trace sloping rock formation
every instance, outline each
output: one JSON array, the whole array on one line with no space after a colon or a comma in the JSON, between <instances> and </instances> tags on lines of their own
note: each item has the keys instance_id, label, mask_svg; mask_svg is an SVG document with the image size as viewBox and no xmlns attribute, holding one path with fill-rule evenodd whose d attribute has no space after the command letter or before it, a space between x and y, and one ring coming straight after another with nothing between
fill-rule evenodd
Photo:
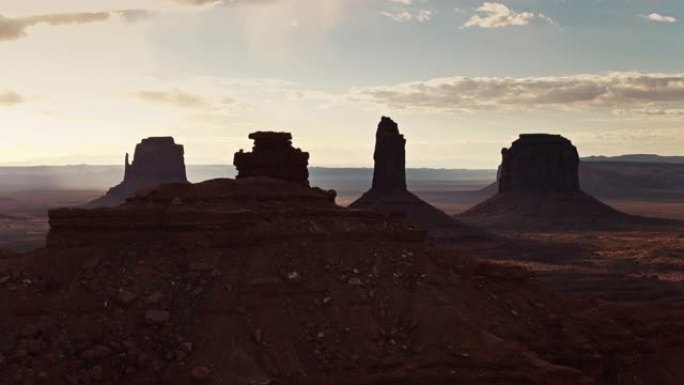
<instances>
[{"instance_id":1,"label":"sloping rock formation","mask_svg":"<svg viewBox=\"0 0 684 385\"><path fill-rule=\"evenodd\" d=\"M87 207L100 207L115 206L124 202L139 189L155 187L166 183L187 183L186 171L184 160L184 149L182 145L176 144L172 137L151 137L142 140L136 147L133 162L129 164L129 153L125 156L124 180L118 185L112 188L102 197L88 204Z\"/></svg>"},{"instance_id":2,"label":"sloping rock formation","mask_svg":"<svg viewBox=\"0 0 684 385\"><path fill-rule=\"evenodd\" d=\"M348 206L353 209L375 210L387 213L397 213L403 216L407 222L419 228L427 231L431 238L443 242L459 241L466 238L477 239L485 239L485 234L479 230L465 226L421 199L407 190L405 166L405 138L399 131L397 123L387 117L382 117L377 129L374 157L375 164L373 177L372 188L361 197Z\"/></svg>"},{"instance_id":3,"label":"sloping rock formation","mask_svg":"<svg viewBox=\"0 0 684 385\"><path fill-rule=\"evenodd\" d=\"M621 213L580 190L578 173L579 157L576 149L569 140L557 135L533 134L520 136L509 149L502 149L502 163L499 170L498 183L498 193L492 197L461 214L458 218L469 223L489 228L513 228L522 230L539 228L552 229L587 228L604 227L617 228L634 224L669 224L669 221L636 217Z\"/></svg>"},{"instance_id":4,"label":"sloping rock formation","mask_svg":"<svg viewBox=\"0 0 684 385\"><path fill-rule=\"evenodd\" d=\"M251 177L269 177L309 186L308 164L309 154L293 147L291 134L282 132L256 132L249 135L249 138L255 140L252 152L245 153L241 149L234 157L234 164L238 171L237 179Z\"/></svg>"}]
</instances>

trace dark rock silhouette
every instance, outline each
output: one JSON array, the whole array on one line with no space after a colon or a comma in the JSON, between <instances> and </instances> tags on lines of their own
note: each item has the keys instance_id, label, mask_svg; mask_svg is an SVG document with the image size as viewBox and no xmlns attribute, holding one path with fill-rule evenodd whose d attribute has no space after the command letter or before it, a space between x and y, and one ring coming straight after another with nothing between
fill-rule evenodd
<instances>
[{"instance_id":1,"label":"dark rock silhouette","mask_svg":"<svg viewBox=\"0 0 684 385\"><path fill-rule=\"evenodd\" d=\"M499 170L498 185L498 193L492 197L459 215L459 219L471 224L488 228L511 228L520 230L535 229L551 229L620 228L633 225L672 225L674 221L638 217L625 214L618 211L580 190L578 171L579 161L577 150L570 141L558 135L532 134L520 136L509 149L502 149L502 163Z\"/></svg>"},{"instance_id":2,"label":"dark rock silhouette","mask_svg":"<svg viewBox=\"0 0 684 385\"><path fill-rule=\"evenodd\" d=\"M409 224L426 231L432 239L442 242L460 241L466 238L480 239L485 237L484 233L476 229L465 226L443 212L408 191L406 182L405 161L405 137L400 134L397 123L388 117L383 117L377 129L374 157L375 164L372 188L357 200L350 204L349 208L355 209L374 210L387 213L400 213Z\"/></svg>"},{"instance_id":3,"label":"dark rock silhouette","mask_svg":"<svg viewBox=\"0 0 684 385\"><path fill-rule=\"evenodd\" d=\"M101 198L89 203L88 207L113 206L123 203L139 189L148 188L170 183L188 183L184 160L184 149L182 145L176 144L172 137L151 137L142 140L136 147L133 162L129 163L129 153L125 155L124 174L124 180L118 185L112 188Z\"/></svg>"},{"instance_id":4,"label":"dark rock silhouette","mask_svg":"<svg viewBox=\"0 0 684 385\"><path fill-rule=\"evenodd\" d=\"M372 189L379 192L387 192L397 190L406 190L405 153L405 147L406 141L403 135L401 135L398 129L398 125L390 117L382 117L377 129L374 156L374 173L372 185Z\"/></svg>"},{"instance_id":5,"label":"dark rock silhouette","mask_svg":"<svg viewBox=\"0 0 684 385\"><path fill-rule=\"evenodd\" d=\"M283 132L256 132L249 135L250 139L254 140L253 152L245 152L241 150L234 155L234 164L238 171L237 179L252 177L269 177L308 186L309 182L308 164L309 154L292 146L292 134Z\"/></svg>"},{"instance_id":6,"label":"dark rock silhouette","mask_svg":"<svg viewBox=\"0 0 684 385\"><path fill-rule=\"evenodd\" d=\"M537 134L523 134L515 141L509 149L503 148L502 153L502 162L499 172L499 192L526 190L553 191L579 191L579 179L578 175L579 157L576 147L567 139L559 135Z\"/></svg>"}]
</instances>

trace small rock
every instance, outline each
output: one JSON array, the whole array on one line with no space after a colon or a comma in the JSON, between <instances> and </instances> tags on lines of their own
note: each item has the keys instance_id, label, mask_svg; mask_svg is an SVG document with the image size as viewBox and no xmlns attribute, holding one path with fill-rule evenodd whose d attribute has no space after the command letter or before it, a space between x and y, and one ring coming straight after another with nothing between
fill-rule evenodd
<instances>
[{"instance_id":1,"label":"small rock","mask_svg":"<svg viewBox=\"0 0 684 385\"><path fill-rule=\"evenodd\" d=\"M171 316L170 312L166 310L152 309L148 309L145 314L145 321L149 324L164 324L170 321Z\"/></svg>"},{"instance_id":2,"label":"small rock","mask_svg":"<svg viewBox=\"0 0 684 385\"><path fill-rule=\"evenodd\" d=\"M254 341L260 344L263 342L263 335L261 329L256 329L253 333L253 337Z\"/></svg>"},{"instance_id":3,"label":"small rock","mask_svg":"<svg viewBox=\"0 0 684 385\"><path fill-rule=\"evenodd\" d=\"M348 284L351 286L358 286L362 285L362 283L361 279L355 277L348 279Z\"/></svg>"},{"instance_id":4,"label":"small rock","mask_svg":"<svg viewBox=\"0 0 684 385\"><path fill-rule=\"evenodd\" d=\"M101 365L96 365L92 368L91 373L91 379L95 382L102 382L104 379L104 370Z\"/></svg>"},{"instance_id":5,"label":"small rock","mask_svg":"<svg viewBox=\"0 0 684 385\"><path fill-rule=\"evenodd\" d=\"M291 271L293 272L288 273L287 277L290 282L298 282L302 279L301 278L300 274L296 271Z\"/></svg>"},{"instance_id":6,"label":"small rock","mask_svg":"<svg viewBox=\"0 0 684 385\"><path fill-rule=\"evenodd\" d=\"M192 378L194 381L199 382L204 382L208 380L210 376L210 369L204 366L197 366L199 367L194 367L191 372Z\"/></svg>"},{"instance_id":7,"label":"small rock","mask_svg":"<svg viewBox=\"0 0 684 385\"><path fill-rule=\"evenodd\" d=\"M5 276L0 277L0 284L4 284L10 281L11 280L11 276L7 275Z\"/></svg>"},{"instance_id":8,"label":"small rock","mask_svg":"<svg viewBox=\"0 0 684 385\"><path fill-rule=\"evenodd\" d=\"M44 384L48 384L49 382L49 376L46 372L42 371L38 373L37 372L37 377L38 383Z\"/></svg>"},{"instance_id":9,"label":"small rock","mask_svg":"<svg viewBox=\"0 0 684 385\"><path fill-rule=\"evenodd\" d=\"M147 297L146 302L149 304L158 304L164 298L164 294L160 291L156 291L152 293Z\"/></svg>"},{"instance_id":10,"label":"small rock","mask_svg":"<svg viewBox=\"0 0 684 385\"><path fill-rule=\"evenodd\" d=\"M29 355L29 351L27 349L23 348L19 348L16 352L16 356L17 358L22 359L28 356Z\"/></svg>"},{"instance_id":11,"label":"small rock","mask_svg":"<svg viewBox=\"0 0 684 385\"><path fill-rule=\"evenodd\" d=\"M175 358L178 361L183 361L187 357L187 353L182 350L177 350L174 352Z\"/></svg>"},{"instance_id":12,"label":"small rock","mask_svg":"<svg viewBox=\"0 0 684 385\"><path fill-rule=\"evenodd\" d=\"M40 332L39 328L35 325L26 325L22 330L20 334L21 337L28 338L36 337Z\"/></svg>"},{"instance_id":13,"label":"small rock","mask_svg":"<svg viewBox=\"0 0 684 385\"><path fill-rule=\"evenodd\" d=\"M33 355L37 355L44 351L47 346L48 345L44 342L40 340L36 339L30 339L25 342L26 349Z\"/></svg>"},{"instance_id":14,"label":"small rock","mask_svg":"<svg viewBox=\"0 0 684 385\"><path fill-rule=\"evenodd\" d=\"M138 356L137 363L138 368L143 369L148 368L152 361L152 356L146 353L142 353Z\"/></svg>"},{"instance_id":15,"label":"small rock","mask_svg":"<svg viewBox=\"0 0 684 385\"><path fill-rule=\"evenodd\" d=\"M129 291L124 290L120 291L117 297L117 301L121 304L125 306L127 306L134 302L138 297L139 296L135 293Z\"/></svg>"}]
</instances>

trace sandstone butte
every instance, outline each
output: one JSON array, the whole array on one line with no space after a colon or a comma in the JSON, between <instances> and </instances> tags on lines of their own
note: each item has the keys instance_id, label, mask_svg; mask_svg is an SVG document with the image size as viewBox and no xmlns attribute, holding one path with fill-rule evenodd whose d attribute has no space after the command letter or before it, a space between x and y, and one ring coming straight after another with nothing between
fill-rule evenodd
<instances>
[{"instance_id":1,"label":"sandstone butte","mask_svg":"<svg viewBox=\"0 0 684 385\"><path fill-rule=\"evenodd\" d=\"M502 160L498 174L498 193L456 217L470 224L491 229L503 228L524 230L531 229L617 229L644 226L670 226L672 221L640 217L624 214L580 190L578 171L580 161L577 149L569 140L559 135L541 134L522 134L510 147L502 149Z\"/></svg>"},{"instance_id":2,"label":"sandstone butte","mask_svg":"<svg viewBox=\"0 0 684 385\"><path fill-rule=\"evenodd\" d=\"M139 192L118 208L50 210L50 230L46 248L18 258L0 259L0 384L312 384L423 385L456 384L564 385L573 384L681 384L682 375L679 359L684 353L684 311L668 306L589 304L568 301L554 295L525 270L475 260L464 253L442 249L425 240L427 234L403 223L396 215L338 207L331 192L277 179L256 176L191 184L171 184Z\"/></svg>"},{"instance_id":3,"label":"sandstone butte","mask_svg":"<svg viewBox=\"0 0 684 385\"><path fill-rule=\"evenodd\" d=\"M87 207L102 207L115 206L123 203L137 191L144 188L150 188L169 183L187 183L186 171L184 159L184 146L175 143L173 137L150 137L143 140L136 146L132 165L129 161L129 154L125 155L124 172L124 179L120 184L108 190L104 196L89 203Z\"/></svg>"}]
</instances>

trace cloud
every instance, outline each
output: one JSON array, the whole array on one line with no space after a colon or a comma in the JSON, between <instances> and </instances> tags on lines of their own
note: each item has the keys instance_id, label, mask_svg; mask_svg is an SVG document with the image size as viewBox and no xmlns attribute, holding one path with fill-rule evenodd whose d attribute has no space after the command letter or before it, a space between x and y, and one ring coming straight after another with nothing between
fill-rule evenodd
<instances>
[{"instance_id":1,"label":"cloud","mask_svg":"<svg viewBox=\"0 0 684 385\"><path fill-rule=\"evenodd\" d=\"M400 22L404 22L415 21L420 23L430 21L434 12L430 10L420 9L412 12L406 9L396 11L391 12L389 11L385 11L381 12L382 15L390 18L395 21Z\"/></svg>"},{"instance_id":2,"label":"cloud","mask_svg":"<svg viewBox=\"0 0 684 385\"><path fill-rule=\"evenodd\" d=\"M218 3L223 1L221 0L170 0L174 2L185 5L199 6Z\"/></svg>"},{"instance_id":3,"label":"cloud","mask_svg":"<svg viewBox=\"0 0 684 385\"><path fill-rule=\"evenodd\" d=\"M684 108L664 108L660 106L648 106L646 107L630 109L616 109L612 111L613 115L619 116L656 117L684 117Z\"/></svg>"},{"instance_id":4,"label":"cloud","mask_svg":"<svg viewBox=\"0 0 684 385\"><path fill-rule=\"evenodd\" d=\"M684 74L609 73L566 76L560 77L530 77L522 78L500 77L452 77L375 87L358 88L351 91L348 98L353 101L378 105L397 109L415 111L464 112L491 110L509 111L552 107L564 109L601 108L623 108L627 106L642 107L657 103L684 103Z\"/></svg>"},{"instance_id":5,"label":"cloud","mask_svg":"<svg viewBox=\"0 0 684 385\"><path fill-rule=\"evenodd\" d=\"M128 22L133 22L138 21L149 16L149 12L142 10L114 10L116 11L95 12L69 13L36 15L19 18L10 18L0 15L0 41L6 41L17 40L27 36L27 30L32 27L39 24L45 24L53 26L81 24L106 21L112 19L121 19Z\"/></svg>"},{"instance_id":6,"label":"cloud","mask_svg":"<svg viewBox=\"0 0 684 385\"><path fill-rule=\"evenodd\" d=\"M156 90L149 90L139 91L133 94L137 98L144 101L155 104L171 106L183 109L198 110L220 110L233 107L235 103L232 99L226 98L213 98L202 95L189 93L177 88L172 90L166 90L162 91Z\"/></svg>"},{"instance_id":7,"label":"cloud","mask_svg":"<svg viewBox=\"0 0 684 385\"><path fill-rule=\"evenodd\" d=\"M27 98L13 91L6 91L4 92L0 92L0 106L11 107L25 102Z\"/></svg>"},{"instance_id":8,"label":"cloud","mask_svg":"<svg viewBox=\"0 0 684 385\"><path fill-rule=\"evenodd\" d=\"M651 21L665 23L676 23L677 19L674 17L661 14L657 13L650 13L652 14L645 15L641 14L637 16Z\"/></svg>"},{"instance_id":9,"label":"cloud","mask_svg":"<svg viewBox=\"0 0 684 385\"><path fill-rule=\"evenodd\" d=\"M461 28L476 28L493 29L514 26L524 26L536 21L542 21L548 23L553 23L552 19L541 13L537 14L530 12L518 12L514 11L502 3L486 2L479 7L471 17Z\"/></svg>"}]
</instances>

